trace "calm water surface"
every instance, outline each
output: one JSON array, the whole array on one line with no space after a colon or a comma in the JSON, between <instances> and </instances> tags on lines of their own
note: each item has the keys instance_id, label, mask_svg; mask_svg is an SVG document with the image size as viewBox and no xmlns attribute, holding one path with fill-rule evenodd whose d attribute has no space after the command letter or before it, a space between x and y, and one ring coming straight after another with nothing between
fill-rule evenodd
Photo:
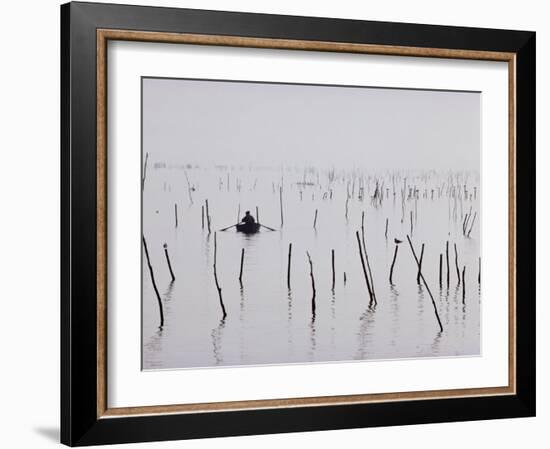
<instances>
[{"instance_id":1,"label":"calm water surface","mask_svg":"<svg viewBox=\"0 0 550 449\"><path fill-rule=\"evenodd\" d=\"M165 313L165 326L159 330L159 310L146 262L142 264L142 293L143 369L156 369L401 358L476 355L480 353L480 287L478 283L479 243L479 181L477 173L428 172L424 173L393 173L341 172L225 167L194 168L149 166L143 196L143 228ZM367 251L378 305L370 305L355 233L360 231L363 211ZM247 236L231 229L223 233L218 230L236 222L248 209L255 215L258 206L260 222L277 229ZM417 267L405 235L410 234L418 256L425 243L422 270L435 301L444 330L440 332L427 288L417 282ZM228 316L223 320L213 273L215 230L217 242L217 274ZM316 290L316 314L312 316L312 287L306 250L311 254ZM463 220L470 209L476 216L469 238L463 236ZM211 234L202 222L202 207L208 198L211 218ZM460 273L465 265L465 286L458 285L454 249L456 243ZM166 242L176 280L171 282L162 244ZM404 241L399 246L391 286L389 273L395 248L394 238ZM292 243L291 286L287 286L288 243ZM449 241L450 281L446 284L445 241ZM242 286L238 281L241 251L245 250ZM331 252L335 250L335 285L332 289ZM284 223L281 228L279 189L282 185ZM443 254L443 286L439 286L439 257ZM377 181L384 200L372 201ZM179 222L175 227L175 204ZM314 229L315 209L319 215Z\"/></svg>"}]
</instances>

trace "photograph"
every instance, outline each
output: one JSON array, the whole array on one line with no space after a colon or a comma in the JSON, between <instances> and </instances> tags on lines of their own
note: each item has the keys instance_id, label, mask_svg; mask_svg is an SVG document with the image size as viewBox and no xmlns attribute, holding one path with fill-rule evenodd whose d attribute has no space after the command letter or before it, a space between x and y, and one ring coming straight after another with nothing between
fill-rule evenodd
<instances>
[{"instance_id":1,"label":"photograph","mask_svg":"<svg viewBox=\"0 0 550 449\"><path fill-rule=\"evenodd\" d=\"M142 289L142 370L153 370L305 363L355 362L412 358L471 357L480 356L482 287L480 227L481 219L481 92L362 86L305 84L232 80L141 77L142 215Z\"/></svg>"},{"instance_id":2,"label":"photograph","mask_svg":"<svg viewBox=\"0 0 550 449\"><path fill-rule=\"evenodd\" d=\"M480 10L473 21L469 8L435 15L432 7L366 9L354 1L352 8L297 8L295 3L258 6L171 4L146 5L75 2L62 4L48 20L43 4L33 16L37 33L23 33L18 55L49 55L35 48L52 40L60 64L50 77L36 77L36 58L21 57L22 89L7 89L25 110L23 128L17 129L6 156L24 155L8 174L6 192L28 191L29 201L16 200L11 208L17 227L29 228L23 239L9 238L17 254L4 260L22 268L23 278L9 282L8 287L37 286L37 301L6 301L33 310L8 312L16 340L22 331L19 317L31 318L28 346L4 358L39 365L56 364L37 385L56 384L30 396L48 399L48 407L34 407L26 420L36 426L31 442L16 424L10 438L32 448L37 439L73 446L137 443L181 445L183 440L250 443L301 440L292 447L365 436L371 443L411 443L416 432L426 449L447 440L464 449L496 434L506 448L522 444L515 436L540 433L537 382L537 208L536 145L538 48L542 15L523 14L521 7ZM20 94L36 87L49 99L34 121ZM56 181L60 192L57 212L45 183L25 183L29 169ZM46 270L31 270L27 258L41 246L32 239L58 247L43 252ZM34 229L45 208L56 213L61 229ZM60 307L52 307L39 296L49 281L57 285ZM53 157L43 148L49 133L58 135L61 158ZM29 137L37 157L16 149ZM425 441L425 427L441 434ZM11 408L20 409L21 394L15 394ZM59 348L57 357L35 347ZM57 127L52 105L60 106ZM56 342L41 339L54 331ZM22 221L17 207L30 213Z\"/></svg>"}]
</instances>

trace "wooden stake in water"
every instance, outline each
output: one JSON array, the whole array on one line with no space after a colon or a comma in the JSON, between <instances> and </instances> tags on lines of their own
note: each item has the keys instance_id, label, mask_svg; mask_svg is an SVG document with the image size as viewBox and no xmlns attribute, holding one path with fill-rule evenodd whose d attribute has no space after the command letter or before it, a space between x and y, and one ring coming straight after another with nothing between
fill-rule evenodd
<instances>
[{"instance_id":1,"label":"wooden stake in water","mask_svg":"<svg viewBox=\"0 0 550 449\"><path fill-rule=\"evenodd\" d=\"M156 296L159 308L160 318L160 324L159 328L162 328L164 324L164 317L162 301L155 281L153 269L150 260L147 246L146 241L144 236L142 236L142 240L144 247L147 262L150 274L151 279Z\"/></svg>"},{"instance_id":2,"label":"wooden stake in water","mask_svg":"<svg viewBox=\"0 0 550 449\"><path fill-rule=\"evenodd\" d=\"M217 236L215 231L214 236L214 259L213 268L215 283L218 292L219 300L222 311L222 319L225 319L227 315L222 296L222 290L219 284L218 278L217 275L217 268L216 264L217 258Z\"/></svg>"},{"instance_id":3,"label":"wooden stake in water","mask_svg":"<svg viewBox=\"0 0 550 449\"><path fill-rule=\"evenodd\" d=\"M423 258L424 252L424 248L425 246L423 242L421 249L421 253L420 256L418 269L417 276L417 283L420 284L420 277L422 265Z\"/></svg>"},{"instance_id":4,"label":"wooden stake in water","mask_svg":"<svg viewBox=\"0 0 550 449\"><path fill-rule=\"evenodd\" d=\"M395 265L397 255L398 251L398 245L396 242L394 254L391 266L390 271L389 279L390 285L394 285L392 280L393 276L394 265Z\"/></svg>"},{"instance_id":5,"label":"wooden stake in water","mask_svg":"<svg viewBox=\"0 0 550 449\"><path fill-rule=\"evenodd\" d=\"M241 219L240 218L240 202L238 205L238 209L236 223L240 223Z\"/></svg>"},{"instance_id":6,"label":"wooden stake in water","mask_svg":"<svg viewBox=\"0 0 550 449\"><path fill-rule=\"evenodd\" d=\"M465 272L466 266L464 266L462 272L462 303L465 304Z\"/></svg>"},{"instance_id":7,"label":"wooden stake in water","mask_svg":"<svg viewBox=\"0 0 550 449\"><path fill-rule=\"evenodd\" d=\"M374 283L371 270L368 254L366 246L365 235L364 220L365 214L363 210L362 215L361 233L362 241L362 246L368 273L372 292L372 297L376 305L377 303L376 294L375 292Z\"/></svg>"},{"instance_id":8,"label":"wooden stake in water","mask_svg":"<svg viewBox=\"0 0 550 449\"><path fill-rule=\"evenodd\" d=\"M469 211L466 215L463 224L463 235L466 235L466 231L468 227L469 221L471 217L472 206L471 205Z\"/></svg>"},{"instance_id":9,"label":"wooden stake in water","mask_svg":"<svg viewBox=\"0 0 550 449\"><path fill-rule=\"evenodd\" d=\"M389 220L390 219L386 218L385 233L385 238L387 239L388 228Z\"/></svg>"},{"instance_id":10,"label":"wooden stake in water","mask_svg":"<svg viewBox=\"0 0 550 449\"><path fill-rule=\"evenodd\" d=\"M280 215L281 223L281 227L283 227L284 220L283 217L283 207L282 188L282 184L279 188L280 209Z\"/></svg>"},{"instance_id":11,"label":"wooden stake in water","mask_svg":"<svg viewBox=\"0 0 550 449\"><path fill-rule=\"evenodd\" d=\"M437 309L435 302L435 301L427 283L422 273L423 272L420 272L420 276L428 292L431 299L434 310L435 315L438 323L439 324L440 332L443 332L443 328ZM411 241L409 236L407 234L407 239L415 260L417 264L418 267L420 267L418 258L417 257L415 252Z\"/></svg>"},{"instance_id":12,"label":"wooden stake in water","mask_svg":"<svg viewBox=\"0 0 550 449\"><path fill-rule=\"evenodd\" d=\"M208 199L205 200L205 205L206 217L208 229L208 234L212 233L211 232L211 221L209 212L209 208Z\"/></svg>"},{"instance_id":13,"label":"wooden stake in water","mask_svg":"<svg viewBox=\"0 0 550 449\"><path fill-rule=\"evenodd\" d=\"M478 284L480 284L481 276L481 259L479 256L478 261Z\"/></svg>"},{"instance_id":14,"label":"wooden stake in water","mask_svg":"<svg viewBox=\"0 0 550 449\"><path fill-rule=\"evenodd\" d=\"M440 253L439 264L439 285L441 289L442 287L442 261L443 255L444 254Z\"/></svg>"},{"instance_id":15,"label":"wooden stake in water","mask_svg":"<svg viewBox=\"0 0 550 449\"><path fill-rule=\"evenodd\" d=\"M201 208L201 228L204 229L204 205L202 205Z\"/></svg>"},{"instance_id":16,"label":"wooden stake in water","mask_svg":"<svg viewBox=\"0 0 550 449\"><path fill-rule=\"evenodd\" d=\"M292 243L289 243L288 256L287 276L287 286L290 291L291 286L290 282L291 276L291 261L292 247Z\"/></svg>"},{"instance_id":17,"label":"wooden stake in water","mask_svg":"<svg viewBox=\"0 0 550 449\"><path fill-rule=\"evenodd\" d=\"M175 226L177 229L178 225L178 218L177 207L177 203L174 204L175 218Z\"/></svg>"},{"instance_id":18,"label":"wooden stake in water","mask_svg":"<svg viewBox=\"0 0 550 449\"><path fill-rule=\"evenodd\" d=\"M473 219L471 223L470 228L467 234L467 237L470 237L470 234L474 225L477 214L477 212L475 212L474 215Z\"/></svg>"},{"instance_id":19,"label":"wooden stake in water","mask_svg":"<svg viewBox=\"0 0 550 449\"><path fill-rule=\"evenodd\" d=\"M332 289L334 292L335 286L335 252L333 248L331 251L332 273Z\"/></svg>"},{"instance_id":20,"label":"wooden stake in water","mask_svg":"<svg viewBox=\"0 0 550 449\"><path fill-rule=\"evenodd\" d=\"M450 284L450 275L449 256L449 243L450 242L446 241L446 273L447 289L449 288Z\"/></svg>"},{"instance_id":21,"label":"wooden stake in water","mask_svg":"<svg viewBox=\"0 0 550 449\"><path fill-rule=\"evenodd\" d=\"M460 282L460 271L458 265L458 255L457 250L456 243L454 243L455 260L455 264L457 275L457 283L459 286Z\"/></svg>"},{"instance_id":22,"label":"wooden stake in water","mask_svg":"<svg viewBox=\"0 0 550 449\"><path fill-rule=\"evenodd\" d=\"M166 243L163 244L166 259L169 270L171 276L172 282L175 281L175 277L173 272L169 256Z\"/></svg>"},{"instance_id":23,"label":"wooden stake in water","mask_svg":"<svg viewBox=\"0 0 550 449\"><path fill-rule=\"evenodd\" d=\"M344 285L346 285L347 279L346 273L344 270L343 277Z\"/></svg>"},{"instance_id":24,"label":"wooden stake in water","mask_svg":"<svg viewBox=\"0 0 550 449\"><path fill-rule=\"evenodd\" d=\"M243 247L241 253L240 268L239 281L242 285L242 280L243 270L244 258L245 250Z\"/></svg>"},{"instance_id":25,"label":"wooden stake in water","mask_svg":"<svg viewBox=\"0 0 550 449\"><path fill-rule=\"evenodd\" d=\"M313 272L313 266L311 258L309 252L306 252L307 255L310 268L310 274L312 286L312 305L311 303L312 311L312 318L314 321L315 317L316 309L316 304L315 300L316 296L316 290L314 277Z\"/></svg>"},{"instance_id":26,"label":"wooden stake in water","mask_svg":"<svg viewBox=\"0 0 550 449\"><path fill-rule=\"evenodd\" d=\"M373 301L373 296L366 267L365 262L363 255L361 242L359 234L359 231L356 231L356 236L358 244L359 249L359 253L363 271L369 295L370 301Z\"/></svg>"},{"instance_id":27,"label":"wooden stake in water","mask_svg":"<svg viewBox=\"0 0 550 449\"><path fill-rule=\"evenodd\" d=\"M146 177L147 168L148 158L148 153L147 151L145 158L143 173L142 182L142 190L144 190L144 188Z\"/></svg>"},{"instance_id":28,"label":"wooden stake in water","mask_svg":"<svg viewBox=\"0 0 550 449\"><path fill-rule=\"evenodd\" d=\"M258 206L256 206L256 220L259 224L260 223L259 212Z\"/></svg>"},{"instance_id":29,"label":"wooden stake in water","mask_svg":"<svg viewBox=\"0 0 550 449\"><path fill-rule=\"evenodd\" d=\"M313 226L314 229L316 229L316 225L318 213L318 211L316 208L315 212Z\"/></svg>"}]
</instances>

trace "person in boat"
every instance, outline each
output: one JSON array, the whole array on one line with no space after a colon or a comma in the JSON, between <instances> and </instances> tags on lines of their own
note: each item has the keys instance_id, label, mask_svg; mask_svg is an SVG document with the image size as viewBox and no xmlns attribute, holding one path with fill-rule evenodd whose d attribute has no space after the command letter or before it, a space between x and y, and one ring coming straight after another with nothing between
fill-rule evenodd
<instances>
[{"instance_id":1,"label":"person in boat","mask_svg":"<svg viewBox=\"0 0 550 449\"><path fill-rule=\"evenodd\" d=\"M251 225L255 223L255 219L254 218L250 213L250 211L246 211L245 214L246 215L242 218L241 223L249 224Z\"/></svg>"}]
</instances>

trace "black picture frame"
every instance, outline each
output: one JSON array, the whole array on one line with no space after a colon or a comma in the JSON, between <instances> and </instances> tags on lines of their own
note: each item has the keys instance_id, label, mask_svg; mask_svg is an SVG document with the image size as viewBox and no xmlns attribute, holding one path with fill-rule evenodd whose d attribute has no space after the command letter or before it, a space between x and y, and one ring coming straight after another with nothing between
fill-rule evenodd
<instances>
[{"instance_id":1,"label":"black picture frame","mask_svg":"<svg viewBox=\"0 0 550 449\"><path fill-rule=\"evenodd\" d=\"M303 17L75 2L61 5L61 442L71 446L323 430L534 416L535 412L535 142L535 48L536 36L534 32ZM516 394L494 396L392 401L376 403L295 407L118 417L114 418L98 416L97 256L97 96L96 73L98 29L131 30L343 43L515 53L515 84L516 198L516 335Z\"/></svg>"}]
</instances>

